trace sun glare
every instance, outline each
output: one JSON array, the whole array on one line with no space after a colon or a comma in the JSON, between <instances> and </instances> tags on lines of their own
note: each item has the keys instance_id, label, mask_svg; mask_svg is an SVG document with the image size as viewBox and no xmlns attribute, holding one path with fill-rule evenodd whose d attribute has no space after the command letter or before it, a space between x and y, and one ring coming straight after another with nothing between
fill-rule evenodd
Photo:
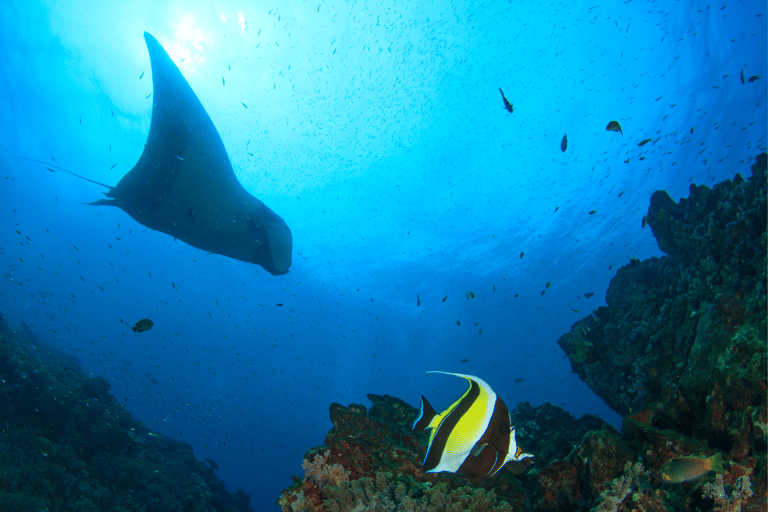
<instances>
[{"instance_id":1,"label":"sun glare","mask_svg":"<svg viewBox=\"0 0 768 512\"><path fill-rule=\"evenodd\" d=\"M209 39L209 38L201 29L194 27L195 23L195 18L188 17L181 21L177 27L176 34L181 41L192 46L198 51L202 51L202 47L201 43Z\"/></svg>"}]
</instances>

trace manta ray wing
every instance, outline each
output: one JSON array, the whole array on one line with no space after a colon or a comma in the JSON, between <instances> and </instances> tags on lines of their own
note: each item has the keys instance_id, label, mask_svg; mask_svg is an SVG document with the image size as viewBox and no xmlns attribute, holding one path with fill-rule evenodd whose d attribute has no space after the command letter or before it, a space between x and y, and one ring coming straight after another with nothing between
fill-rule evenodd
<instances>
[{"instance_id":1,"label":"manta ray wing","mask_svg":"<svg viewBox=\"0 0 768 512\"><path fill-rule=\"evenodd\" d=\"M148 139L139 161L105 196L109 197L89 204L118 206L145 227L168 234L196 248L259 265L274 275L286 274L291 264L292 250L292 234L283 219L243 188L236 178L222 141L212 121L180 71L157 40L149 34L144 34L150 57L154 92L152 117Z\"/></svg>"}]
</instances>

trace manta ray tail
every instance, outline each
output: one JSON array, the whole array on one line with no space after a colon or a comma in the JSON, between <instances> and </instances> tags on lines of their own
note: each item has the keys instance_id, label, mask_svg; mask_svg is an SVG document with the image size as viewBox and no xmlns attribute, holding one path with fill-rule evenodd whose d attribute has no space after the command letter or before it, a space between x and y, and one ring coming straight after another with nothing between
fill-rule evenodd
<instances>
[{"instance_id":1,"label":"manta ray tail","mask_svg":"<svg viewBox=\"0 0 768 512\"><path fill-rule=\"evenodd\" d=\"M61 170L81 179L110 189L114 188L114 187L101 183L79 175L75 173L61 167L51 164L47 162L29 158L21 156L20 158L45 165L48 167L50 167Z\"/></svg>"}]
</instances>

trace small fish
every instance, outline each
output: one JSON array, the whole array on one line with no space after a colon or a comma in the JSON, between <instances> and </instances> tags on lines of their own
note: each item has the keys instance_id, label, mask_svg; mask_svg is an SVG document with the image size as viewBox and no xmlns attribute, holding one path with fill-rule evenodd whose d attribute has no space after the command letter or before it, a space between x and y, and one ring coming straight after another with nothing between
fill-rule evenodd
<instances>
[{"instance_id":1,"label":"small fish","mask_svg":"<svg viewBox=\"0 0 768 512\"><path fill-rule=\"evenodd\" d=\"M462 359L461 361L462 363L466 363L469 362L469 359Z\"/></svg>"},{"instance_id":2,"label":"small fish","mask_svg":"<svg viewBox=\"0 0 768 512\"><path fill-rule=\"evenodd\" d=\"M517 445L515 431L512 425L508 408L486 382L474 376L447 372L431 371L427 374L438 373L468 379L470 386L466 393L439 415L423 395L420 412L413 425L413 431L431 430L429 444L423 466L424 472L433 473L445 471L454 473L474 481L493 476L509 461L521 461L534 456L525 452Z\"/></svg>"},{"instance_id":3,"label":"small fish","mask_svg":"<svg viewBox=\"0 0 768 512\"><path fill-rule=\"evenodd\" d=\"M225 86L225 79L223 75L222 78L222 85Z\"/></svg>"},{"instance_id":4,"label":"small fish","mask_svg":"<svg viewBox=\"0 0 768 512\"><path fill-rule=\"evenodd\" d=\"M740 74L740 80L742 84L745 84L745 81L743 69L741 69Z\"/></svg>"},{"instance_id":5,"label":"small fish","mask_svg":"<svg viewBox=\"0 0 768 512\"><path fill-rule=\"evenodd\" d=\"M606 128L607 131L617 131L621 133L623 136L623 132L620 125L618 121L613 120L608 123L608 124Z\"/></svg>"},{"instance_id":6,"label":"small fish","mask_svg":"<svg viewBox=\"0 0 768 512\"><path fill-rule=\"evenodd\" d=\"M651 138L647 138L649 139L645 139L638 143L638 146L643 146L652 140Z\"/></svg>"},{"instance_id":7,"label":"small fish","mask_svg":"<svg viewBox=\"0 0 768 512\"><path fill-rule=\"evenodd\" d=\"M445 302L447 299L447 294L442 300L442 302Z\"/></svg>"},{"instance_id":8,"label":"small fish","mask_svg":"<svg viewBox=\"0 0 768 512\"><path fill-rule=\"evenodd\" d=\"M515 384L517 384L521 383L524 379L525 378L518 378L514 380Z\"/></svg>"},{"instance_id":9,"label":"small fish","mask_svg":"<svg viewBox=\"0 0 768 512\"><path fill-rule=\"evenodd\" d=\"M504 106L504 107L509 113L513 113L513 106L507 99L504 94L502 89L500 88L499 88L503 100Z\"/></svg>"},{"instance_id":10,"label":"small fish","mask_svg":"<svg viewBox=\"0 0 768 512\"><path fill-rule=\"evenodd\" d=\"M417 307L421 306L420 305L420 297L417 293Z\"/></svg>"},{"instance_id":11,"label":"small fish","mask_svg":"<svg viewBox=\"0 0 768 512\"><path fill-rule=\"evenodd\" d=\"M246 104L245 103L241 101L241 103L243 106L243 107L247 109L248 108Z\"/></svg>"},{"instance_id":12,"label":"small fish","mask_svg":"<svg viewBox=\"0 0 768 512\"><path fill-rule=\"evenodd\" d=\"M72 246L75 250L79 252L79 249L73 244Z\"/></svg>"},{"instance_id":13,"label":"small fish","mask_svg":"<svg viewBox=\"0 0 768 512\"><path fill-rule=\"evenodd\" d=\"M748 80L748 82L752 83L753 82L761 78L759 77L761 76L753 75Z\"/></svg>"},{"instance_id":14,"label":"small fish","mask_svg":"<svg viewBox=\"0 0 768 512\"><path fill-rule=\"evenodd\" d=\"M520 259L523 259L524 255L524 251L523 250L520 254Z\"/></svg>"},{"instance_id":15,"label":"small fish","mask_svg":"<svg viewBox=\"0 0 768 512\"><path fill-rule=\"evenodd\" d=\"M597 213L597 210L593 210L589 212L589 215L593 215Z\"/></svg>"},{"instance_id":16,"label":"small fish","mask_svg":"<svg viewBox=\"0 0 768 512\"><path fill-rule=\"evenodd\" d=\"M566 133L561 140L561 142L560 147L562 152L565 152L568 144L567 133Z\"/></svg>"},{"instance_id":17,"label":"small fish","mask_svg":"<svg viewBox=\"0 0 768 512\"><path fill-rule=\"evenodd\" d=\"M547 288L547 289L551 286L551 282L547 282L545 288Z\"/></svg>"},{"instance_id":18,"label":"small fish","mask_svg":"<svg viewBox=\"0 0 768 512\"><path fill-rule=\"evenodd\" d=\"M584 295L586 299L592 298L590 297L594 296L594 292L586 292Z\"/></svg>"},{"instance_id":19,"label":"small fish","mask_svg":"<svg viewBox=\"0 0 768 512\"><path fill-rule=\"evenodd\" d=\"M492 283L493 291L495 292L496 290L495 283Z\"/></svg>"},{"instance_id":20,"label":"small fish","mask_svg":"<svg viewBox=\"0 0 768 512\"><path fill-rule=\"evenodd\" d=\"M716 454L708 458L691 456L677 458L670 460L663 464L659 470L659 474L666 483L680 483L696 479L710 471L714 471L717 473L724 473L720 452Z\"/></svg>"},{"instance_id":21,"label":"small fish","mask_svg":"<svg viewBox=\"0 0 768 512\"><path fill-rule=\"evenodd\" d=\"M114 164L110 167L110 169L114 169L118 164L116 163Z\"/></svg>"},{"instance_id":22,"label":"small fish","mask_svg":"<svg viewBox=\"0 0 768 512\"><path fill-rule=\"evenodd\" d=\"M146 319L142 319L136 323L134 327L131 327L132 331L140 333L148 330L152 328L154 324L152 320Z\"/></svg>"},{"instance_id":23,"label":"small fish","mask_svg":"<svg viewBox=\"0 0 768 512\"><path fill-rule=\"evenodd\" d=\"M140 81L143 77L145 73L146 72L142 72L139 78Z\"/></svg>"},{"instance_id":24,"label":"small fish","mask_svg":"<svg viewBox=\"0 0 768 512\"><path fill-rule=\"evenodd\" d=\"M641 226L643 228L645 228L647 224L647 215L644 215L642 219Z\"/></svg>"},{"instance_id":25,"label":"small fish","mask_svg":"<svg viewBox=\"0 0 768 512\"><path fill-rule=\"evenodd\" d=\"M56 171L48 167L46 167L46 169L53 173L57 172Z\"/></svg>"},{"instance_id":26,"label":"small fish","mask_svg":"<svg viewBox=\"0 0 768 512\"><path fill-rule=\"evenodd\" d=\"M468 291L466 293L466 298L467 300L475 298L474 292Z\"/></svg>"},{"instance_id":27,"label":"small fish","mask_svg":"<svg viewBox=\"0 0 768 512\"><path fill-rule=\"evenodd\" d=\"M276 306L281 307L283 306L283 303L276 303Z\"/></svg>"},{"instance_id":28,"label":"small fish","mask_svg":"<svg viewBox=\"0 0 768 512\"><path fill-rule=\"evenodd\" d=\"M457 325L458 326L462 325L461 324L459 320L456 321Z\"/></svg>"}]
</instances>

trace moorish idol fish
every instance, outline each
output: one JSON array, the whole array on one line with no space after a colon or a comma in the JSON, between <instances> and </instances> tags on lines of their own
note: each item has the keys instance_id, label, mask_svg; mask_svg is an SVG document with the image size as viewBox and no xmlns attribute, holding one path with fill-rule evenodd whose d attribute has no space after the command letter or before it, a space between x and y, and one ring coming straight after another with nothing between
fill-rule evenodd
<instances>
[{"instance_id":1,"label":"moorish idol fish","mask_svg":"<svg viewBox=\"0 0 768 512\"><path fill-rule=\"evenodd\" d=\"M509 461L520 461L534 456L523 452L516 442L515 431L512 427L509 410L505 404L485 381L470 375L437 371L430 371L429 373L438 373L465 378L469 381L470 387L461 397L442 413L438 414L423 395L422 397L421 410L413 425L413 431L431 430L428 448L422 468L427 472L452 472L471 480L477 480L494 475Z\"/></svg>"}]
</instances>

